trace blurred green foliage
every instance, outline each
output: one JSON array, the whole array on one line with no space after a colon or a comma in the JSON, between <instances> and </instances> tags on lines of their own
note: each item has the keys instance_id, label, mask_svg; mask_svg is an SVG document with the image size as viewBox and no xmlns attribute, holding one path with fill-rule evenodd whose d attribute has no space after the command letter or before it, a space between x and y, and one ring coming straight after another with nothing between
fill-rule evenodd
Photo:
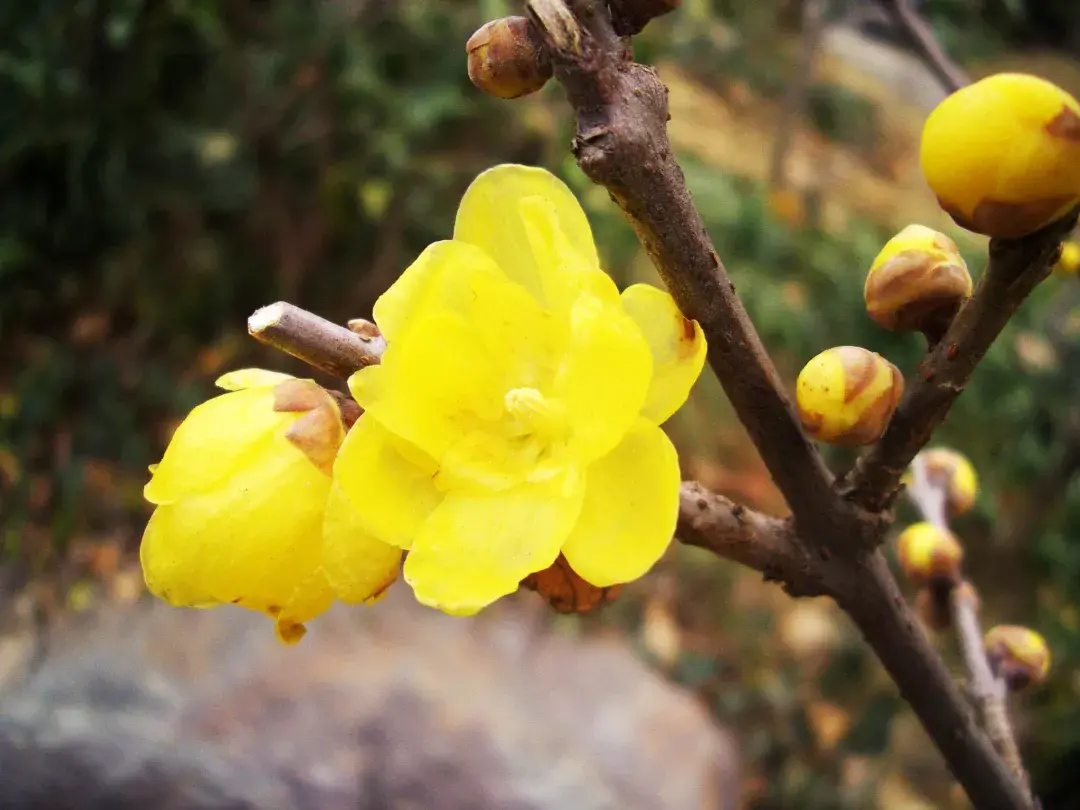
<instances>
[{"instance_id":1,"label":"blurred green foliage","mask_svg":"<svg viewBox=\"0 0 1080 810\"><path fill-rule=\"evenodd\" d=\"M256 307L282 297L338 320L360 315L423 246L450 233L456 199L472 175L496 162L547 163L568 178L585 200L610 267L625 275L638 256L634 236L604 196L588 185L566 152L570 134L561 104L538 125L537 110L489 100L471 88L465 75L463 43L480 23L517 6L504 0L467 4L446 0L42 0L0 4L0 536L7 550L42 566L73 536L121 530L134 542L146 513L139 490L173 420L208 394L215 374L246 362L299 371L301 367L246 340L242 324ZM1080 704L1072 674L1080 663L1080 481L1053 473L1069 443L1080 443L1080 283L1056 277L1044 284L995 345L934 441L957 446L975 461L985 491L976 513L959 523L990 618L1035 624L1049 636L1057 658L1054 682L1028 701L1030 760L1037 778L1066 808L1080 802L1067 788L1080 756ZM890 232L856 219L838 232L774 216L764 187L693 160L683 160L688 182L741 296L787 378L826 346L857 343L886 355L911 376L923 349L915 336L885 333L864 316L863 275ZM763 646L770 613L731 615L774 676L768 688L745 679L750 664L725 653L686 653L674 674L707 694L719 717L746 732L747 757L768 777L758 807L867 807L867 796L838 796L836 762L806 744L798 686L805 673ZM782 95L788 72L776 46L777 14L783 3L687 1L682 12L651 27L637 45L642 59L678 58L715 84L741 79L764 99ZM822 675L821 690L861 712L840 749L850 756L880 756L899 706L890 685L868 678L866 650L853 641ZM834 141L864 145L878 137L875 111L845 87L813 85L807 112L812 126ZM926 6L961 51L976 4L940 1ZM718 592L716 566L699 564L684 593ZM976 275L986 259L979 242L962 243ZM1003 38L979 34L969 47L992 53ZM829 462L842 469L852 454L828 450Z\"/></svg>"}]
</instances>

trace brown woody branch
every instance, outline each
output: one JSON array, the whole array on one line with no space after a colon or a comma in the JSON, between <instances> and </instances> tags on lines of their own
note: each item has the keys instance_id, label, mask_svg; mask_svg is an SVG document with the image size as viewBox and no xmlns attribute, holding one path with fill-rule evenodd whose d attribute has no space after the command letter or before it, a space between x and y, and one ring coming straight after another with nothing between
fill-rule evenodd
<instances>
[{"instance_id":1,"label":"brown woody branch","mask_svg":"<svg viewBox=\"0 0 1080 810\"><path fill-rule=\"evenodd\" d=\"M991 666L985 650L984 637L978 615L978 602L974 587L951 587L934 596L948 600L947 607L969 677L968 690L978 709L982 724L992 743L1026 788L1028 779L1008 714L1007 703L1008 687L1004 679L997 677ZM929 475L923 458L918 455L911 466L911 482L905 492L926 521L948 531L947 480L943 475Z\"/></svg>"},{"instance_id":2,"label":"brown woody branch","mask_svg":"<svg viewBox=\"0 0 1080 810\"><path fill-rule=\"evenodd\" d=\"M715 554L761 572L767 581L778 581L792 596L817 596L827 593L821 578L821 571L794 535L790 522L756 512L708 490L696 482L684 482L681 489L679 518L676 534L683 543L707 549Z\"/></svg>"},{"instance_id":3,"label":"brown woody branch","mask_svg":"<svg viewBox=\"0 0 1080 810\"><path fill-rule=\"evenodd\" d=\"M872 511L887 510L895 498L902 475L962 392L976 367L1015 311L1037 285L1049 275L1060 254L1061 241L1075 226L1078 211L1072 215L1024 238L1013 240L990 240L988 265L972 297L961 309L943 338L932 347L920 365L914 382L910 382L903 398L884 436L859 461L846 482L839 487L857 504Z\"/></svg>"},{"instance_id":4,"label":"brown woody branch","mask_svg":"<svg viewBox=\"0 0 1080 810\"><path fill-rule=\"evenodd\" d=\"M881 0L882 5L926 65L945 89L949 92L954 92L969 83L966 73L950 59L936 38L930 25L911 7L910 0Z\"/></svg>"},{"instance_id":5,"label":"brown woody branch","mask_svg":"<svg viewBox=\"0 0 1080 810\"><path fill-rule=\"evenodd\" d=\"M880 541L886 522L880 514L862 511L860 498L839 499L823 462L798 425L775 370L708 237L671 150L666 131L667 91L653 70L633 62L626 43L618 37L606 5L598 0L528 0L529 14L549 47L557 80L563 85L576 116L575 154L584 173L607 190L624 213L684 314L700 322L709 342L709 361L793 513L799 543L819 568L822 585L853 618L906 697L978 808L1019 810L1031 803L983 734L945 667L919 629L880 553L872 550ZM1042 276L1042 269L1027 272L1029 253L1021 266L1012 266L1009 246L998 246L997 271L989 274L967 317L971 358L960 358L964 382L1007 318L986 310L987 303L1008 303L1015 294L1012 310ZM887 440L876 464L891 470L884 475L868 465L871 479L883 479L888 490L893 460L902 462L896 480L929 434L910 424L906 432L921 438L908 455L905 441ZM931 429L941 419L958 390L943 398L933 389L917 391L908 418L929 412ZM891 499L879 496L864 499L878 508ZM715 544L730 557L730 537Z\"/></svg>"}]
</instances>

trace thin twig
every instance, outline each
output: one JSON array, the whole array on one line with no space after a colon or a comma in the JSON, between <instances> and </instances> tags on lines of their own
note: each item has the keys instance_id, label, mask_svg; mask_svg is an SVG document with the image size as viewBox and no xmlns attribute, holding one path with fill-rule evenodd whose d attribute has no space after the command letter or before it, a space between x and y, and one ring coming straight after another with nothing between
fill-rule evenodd
<instances>
[{"instance_id":1,"label":"thin twig","mask_svg":"<svg viewBox=\"0 0 1080 810\"><path fill-rule=\"evenodd\" d=\"M1059 255L1062 241L1075 225L1079 209L1069 216L1031 235L1015 240L990 240L988 265L973 296L961 309L944 336L928 353L920 365L915 380L910 383L885 434L860 460L841 488L859 505L874 511L888 508L895 498L901 477L962 392L976 367L1016 310L1038 284L1048 276Z\"/></svg>"},{"instance_id":2,"label":"thin twig","mask_svg":"<svg viewBox=\"0 0 1080 810\"><path fill-rule=\"evenodd\" d=\"M880 0L885 10L898 26L909 42L916 50L920 58L947 92L954 92L968 84L969 80L965 72L951 60L936 38L930 25L911 7L910 0Z\"/></svg>"},{"instance_id":3,"label":"thin twig","mask_svg":"<svg viewBox=\"0 0 1080 810\"><path fill-rule=\"evenodd\" d=\"M948 602L948 608L969 677L968 690L975 703L984 728L995 747L1027 789L1029 783L1007 710L1008 687L1004 680L996 676L991 667L985 650L984 637L978 615L977 598L973 589L952 586L941 594ZM923 456L917 456L911 466L911 480L906 493L925 520L948 532L947 481L943 476L928 474Z\"/></svg>"},{"instance_id":4,"label":"thin twig","mask_svg":"<svg viewBox=\"0 0 1080 810\"><path fill-rule=\"evenodd\" d=\"M278 302L257 310L248 320L248 333L257 340L293 356L333 376L346 379L357 369L380 362L386 343L381 336L365 338L348 329L286 302Z\"/></svg>"}]
</instances>

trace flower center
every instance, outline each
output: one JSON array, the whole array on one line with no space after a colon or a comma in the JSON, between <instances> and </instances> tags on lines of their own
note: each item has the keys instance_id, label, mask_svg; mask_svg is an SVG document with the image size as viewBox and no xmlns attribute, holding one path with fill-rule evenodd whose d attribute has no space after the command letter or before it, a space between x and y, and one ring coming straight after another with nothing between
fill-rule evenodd
<instances>
[{"instance_id":1,"label":"flower center","mask_svg":"<svg viewBox=\"0 0 1080 810\"><path fill-rule=\"evenodd\" d=\"M510 390L504 395L504 401L507 412L513 420L516 434L523 437L534 437L548 443L565 437L568 430L566 410L561 402L546 397L536 388L524 387Z\"/></svg>"}]
</instances>

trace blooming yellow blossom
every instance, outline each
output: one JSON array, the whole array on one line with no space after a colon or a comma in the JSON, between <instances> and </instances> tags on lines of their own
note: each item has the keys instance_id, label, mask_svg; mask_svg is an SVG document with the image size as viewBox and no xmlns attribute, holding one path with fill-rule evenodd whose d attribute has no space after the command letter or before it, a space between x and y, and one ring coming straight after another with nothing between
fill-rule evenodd
<instances>
[{"instance_id":1,"label":"blooming yellow blossom","mask_svg":"<svg viewBox=\"0 0 1080 810\"><path fill-rule=\"evenodd\" d=\"M143 537L140 556L147 587L157 596L176 606L209 607L231 603L270 615L282 642L296 643L305 631L303 623L326 610L336 594L345 601L362 602L381 594L397 576L402 553L365 533L355 521L356 509L332 482L333 459L346 433L334 398L313 382L259 369L246 369L223 376L217 384L228 391L195 408L177 429L143 494L156 507ZM331 559L335 580L327 580L323 536L331 549L346 543L355 551L347 560Z\"/></svg>"},{"instance_id":2,"label":"blooming yellow blossom","mask_svg":"<svg viewBox=\"0 0 1080 810\"><path fill-rule=\"evenodd\" d=\"M1028 234L1063 216L1080 201L1080 105L1075 98L1049 81L1028 74L1004 73L986 77L951 94L928 116L921 139L921 164L925 178L944 208L961 227L991 236L1014 238Z\"/></svg>"},{"instance_id":3,"label":"blooming yellow blossom","mask_svg":"<svg viewBox=\"0 0 1080 810\"><path fill-rule=\"evenodd\" d=\"M485 171L469 187L458 210L453 239L431 245L377 302L373 316L389 343L382 364L358 371L348 383L365 412L346 439L335 464L335 477L348 497L365 505L356 515L366 532L408 551L403 573L420 602L454 614L471 614L512 591L530 574L550 567L561 552L580 577L601 588L645 574L669 545L677 518L680 475L675 449L659 426L685 401L704 364L705 341L698 324L683 317L668 294L646 285L634 285L621 294L600 266L587 218L568 188L546 170L508 165Z\"/></svg>"}]
</instances>

